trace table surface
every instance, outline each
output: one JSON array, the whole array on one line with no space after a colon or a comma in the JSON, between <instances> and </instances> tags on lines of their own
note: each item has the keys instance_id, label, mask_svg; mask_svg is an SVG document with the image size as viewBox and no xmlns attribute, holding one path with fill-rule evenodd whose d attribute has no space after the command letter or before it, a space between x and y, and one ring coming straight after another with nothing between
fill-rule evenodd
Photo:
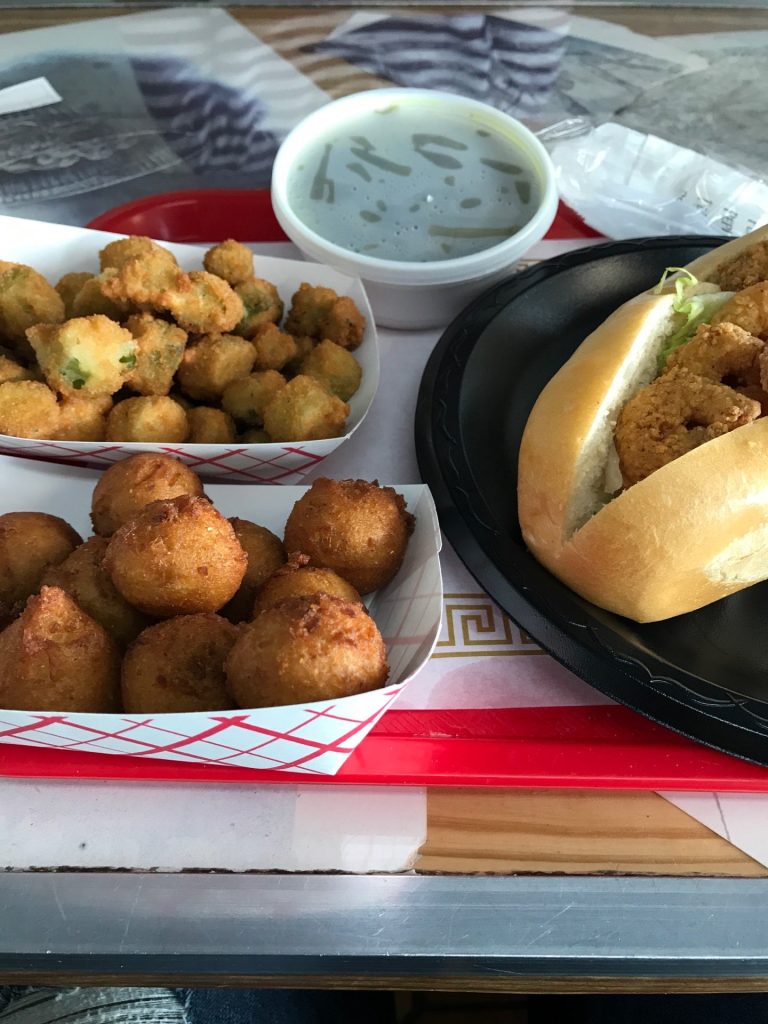
<instances>
[{"instance_id":1,"label":"table surface","mask_svg":"<svg viewBox=\"0 0 768 1024\"><path fill-rule=\"evenodd\" d=\"M0 981L126 978L144 980L206 978L242 983L461 987L524 991L635 990L742 990L767 987L768 869L654 793L428 790L423 838L408 873L375 876L223 873L185 874L84 872L95 866L70 850L57 871L0 873ZM291 36L290 18L302 18L319 36L340 22L350 9L236 7L230 12L334 97L378 81L334 58L309 56ZM768 28L768 10L689 8L662 11L657 4L647 7L579 6L579 14L609 20L650 35ZM132 12L122 7L0 10L0 31L9 32ZM46 786L36 783L24 797L32 807ZM52 843L56 835L56 821L47 822Z\"/></svg>"}]
</instances>

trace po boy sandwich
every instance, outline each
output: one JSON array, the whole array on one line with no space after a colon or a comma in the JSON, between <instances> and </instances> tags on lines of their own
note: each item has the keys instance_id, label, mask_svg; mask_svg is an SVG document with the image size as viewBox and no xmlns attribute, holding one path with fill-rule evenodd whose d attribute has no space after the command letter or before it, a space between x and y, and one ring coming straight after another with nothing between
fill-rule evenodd
<instances>
[{"instance_id":1,"label":"po boy sandwich","mask_svg":"<svg viewBox=\"0 0 768 1024\"><path fill-rule=\"evenodd\" d=\"M528 419L521 444L518 474L519 518L525 543L538 560L573 590L596 605L639 622L657 621L698 609L768 577L768 233L768 226L724 245L684 268L671 268L658 287L625 303L583 342L541 393Z\"/></svg>"}]
</instances>

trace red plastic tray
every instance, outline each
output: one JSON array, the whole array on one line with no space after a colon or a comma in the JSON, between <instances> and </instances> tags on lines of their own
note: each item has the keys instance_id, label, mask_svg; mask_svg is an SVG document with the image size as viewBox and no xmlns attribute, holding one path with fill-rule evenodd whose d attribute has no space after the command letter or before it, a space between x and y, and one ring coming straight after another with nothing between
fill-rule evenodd
<instances>
[{"instance_id":1,"label":"red plastic tray","mask_svg":"<svg viewBox=\"0 0 768 1024\"><path fill-rule=\"evenodd\" d=\"M768 770L708 749L675 734L620 706L534 708L499 710L389 711L335 777L317 777L87 753L70 750L0 745L0 776L63 778L192 782L273 782L455 786L558 787L725 791L768 791ZM199 190L164 194L135 201L99 216L88 226L119 233L136 233L179 242L200 242L232 237L247 241L280 241L286 239L273 215L268 192ZM548 238L600 237L562 204Z\"/></svg>"}]
</instances>

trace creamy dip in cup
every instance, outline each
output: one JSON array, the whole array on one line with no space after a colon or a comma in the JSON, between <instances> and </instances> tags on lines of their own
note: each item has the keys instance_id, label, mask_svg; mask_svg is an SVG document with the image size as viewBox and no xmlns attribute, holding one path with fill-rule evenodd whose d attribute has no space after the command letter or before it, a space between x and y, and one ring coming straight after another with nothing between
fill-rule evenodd
<instances>
[{"instance_id":1,"label":"creamy dip in cup","mask_svg":"<svg viewBox=\"0 0 768 1024\"><path fill-rule=\"evenodd\" d=\"M474 296L511 271L514 262L543 237L555 216L557 200L554 172L544 147L520 122L485 104L448 93L416 89L383 89L347 96L312 113L287 136L277 155L272 176L272 198L276 216L289 237L308 257L363 278L377 322L386 326L416 329L447 324Z\"/></svg>"}]
</instances>

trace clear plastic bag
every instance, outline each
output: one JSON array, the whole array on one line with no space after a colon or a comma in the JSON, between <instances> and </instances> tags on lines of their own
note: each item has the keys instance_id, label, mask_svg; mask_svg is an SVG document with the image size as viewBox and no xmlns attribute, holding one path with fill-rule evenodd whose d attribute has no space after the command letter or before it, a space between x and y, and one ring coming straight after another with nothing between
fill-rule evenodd
<instances>
[{"instance_id":1,"label":"clear plastic bag","mask_svg":"<svg viewBox=\"0 0 768 1024\"><path fill-rule=\"evenodd\" d=\"M619 239L652 235L699 234L741 235L768 222L768 184L756 176L660 138L608 122L595 128L583 119L574 118L546 129L538 135L548 146L555 166L561 198L588 223L607 237Z\"/></svg>"}]
</instances>

